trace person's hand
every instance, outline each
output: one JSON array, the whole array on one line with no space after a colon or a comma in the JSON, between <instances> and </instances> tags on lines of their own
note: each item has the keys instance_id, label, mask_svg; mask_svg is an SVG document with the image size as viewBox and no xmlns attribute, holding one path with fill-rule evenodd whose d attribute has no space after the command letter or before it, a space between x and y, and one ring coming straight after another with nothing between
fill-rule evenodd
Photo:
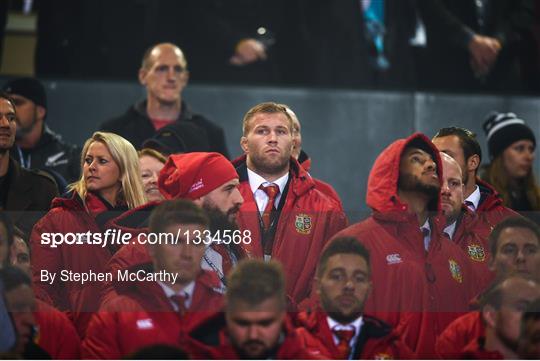
<instances>
[{"instance_id":1,"label":"person's hand","mask_svg":"<svg viewBox=\"0 0 540 361\"><path fill-rule=\"evenodd\" d=\"M236 47L235 52L229 61L233 65L239 66L243 66L261 60L265 60L267 56L264 45L260 41L253 39L243 39L238 43Z\"/></svg>"},{"instance_id":2,"label":"person's hand","mask_svg":"<svg viewBox=\"0 0 540 361\"><path fill-rule=\"evenodd\" d=\"M483 76L488 74L496 60L501 48L501 44L497 39L489 37L477 35L474 35L470 42L468 47L471 55L470 62L472 69L476 76Z\"/></svg>"}]
</instances>

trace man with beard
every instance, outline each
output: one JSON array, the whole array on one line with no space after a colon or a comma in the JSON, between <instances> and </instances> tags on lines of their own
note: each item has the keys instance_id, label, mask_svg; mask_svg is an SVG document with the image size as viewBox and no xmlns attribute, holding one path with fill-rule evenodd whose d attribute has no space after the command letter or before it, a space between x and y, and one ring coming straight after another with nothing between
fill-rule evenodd
<instances>
[{"instance_id":1,"label":"man with beard","mask_svg":"<svg viewBox=\"0 0 540 361\"><path fill-rule=\"evenodd\" d=\"M469 209L463 202L463 190L462 175L460 166L450 155L440 152L443 166L443 185L441 189L442 211L446 219L446 226L443 234L463 249L469 256L474 277L473 281L479 290L485 289L494 278L494 274L490 269L488 264L489 256L488 236L491 230L484 225L476 214Z\"/></svg>"},{"instance_id":2,"label":"man with beard","mask_svg":"<svg viewBox=\"0 0 540 361\"><path fill-rule=\"evenodd\" d=\"M6 83L3 88L13 99L17 109L17 123L16 146L13 150L20 164L25 168L39 169L48 171L53 175L60 175L63 182L72 183L80 177L80 149L73 145L65 143L60 136L52 131L45 122L47 115L47 99L44 87L37 79L29 78L17 78Z\"/></svg>"},{"instance_id":3,"label":"man with beard","mask_svg":"<svg viewBox=\"0 0 540 361\"><path fill-rule=\"evenodd\" d=\"M517 274L534 279L538 282L540 278L540 227L531 220L518 216L505 219L494 228L489 237L489 268L495 275L496 279L503 279L513 274ZM485 329L481 311L472 311L458 318L449 325L438 338L436 344L436 350L438 355L443 358L458 358L461 351L471 340L485 335ZM478 292L489 292L489 290L479 289Z\"/></svg>"},{"instance_id":4,"label":"man with beard","mask_svg":"<svg viewBox=\"0 0 540 361\"><path fill-rule=\"evenodd\" d=\"M489 184L479 179L477 175L482 159L482 155L481 148L474 133L467 129L456 127L441 128L432 140L438 150L449 155L457 161L462 171L464 187L463 191L464 203L470 210L478 214L482 223L484 223L487 228L491 229L504 219L510 216L517 215L514 211L504 206L502 200L496 190Z\"/></svg>"},{"instance_id":5,"label":"man with beard","mask_svg":"<svg viewBox=\"0 0 540 361\"><path fill-rule=\"evenodd\" d=\"M434 338L458 315L466 311L472 294L469 262L458 247L441 234L446 222L440 215L440 189L442 182L442 168L439 152L427 137L419 132L405 139L399 139L386 148L376 159L368 179L367 203L373 210L372 216L338 233L335 237L356 237L370 252L372 264L373 290L366 302L366 313L376 316L393 326L411 349L421 357L434 355Z\"/></svg>"},{"instance_id":6,"label":"man with beard","mask_svg":"<svg viewBox=\"0 0 540 361\"><path fill-rule=\"evenodd\" d=\"M518 342L520 334L520 324L521 318L528 305L540 297L540 287L536 281L517 275L503 279L483 296L481 302L481 314L485 327L485 336L481 336L473 340L462 350L460 359L518 359Z\"/></svg>"},{"instance_id":7,"label":"man with beard","mask_svg":"<svg viewBox=\"0 0 540 361\"><path fill-rule=\"evenodd\" d=\"M171 43L159 43L149 48L144 54L138 76L140 84L146 87L147 98L131 107L121 116L111 119L101 124L100 130L118 134L130 141L139 150L144 141L163 128L177 124L187 122L201 129L207 135L208 141L202 143L210 145L210 150L221 153L228 158L228 153L223 129L203 116L192 112L183 98L182 94L189 81L189 74L187 60L182 50L177 46ZM197 147L189 150L205 150Z\"/></svg>"},{"instance_id":8,"label":"man with beard","mask_svg":"<svg viewBox=\"0 0 540 361\"><path fill-rule=\"evenodd\" d=\"M160 174L158 181L159 190L167 200L176 199L189 199L205 210L210 219L209 235L212 241L206 250L201 262L202 269L216 272L221 282L221 286L225 287L226 276L239 260L246 257L245 251L239 243L251 241L249 235L238 230L236 223L237 214L243 201L238 189L238 176L232 164L220 153L193 152L182 154L174 154L170 156ZM116 270L122 270L134 267L141 267L150 262L149 255L145 247L137 242L129 242L114 254L107 266L107 271L116 274ZM143 233L148 233L148 214L160 203L152 202L125 213L111 222L110 227L131 233L134 238ZM111 283L106 283L102 291L102 304L106 302L116 294Z\"/></svg>"},{"instance_id":9,"label":"man with beard","mask_svg":"<svg viewBox=\"0 0 540 361\"><path fill-rule=\"evenodd\" d=\"M389 325L378 319L364 314L364 305L372 287L369 253L365 247L354 238L350 237L345 237L332 240L322 254L318 264L317 271L316 290L320 298L320 306L312 312L301 312L298 317L298 323L304 330L318 339L329 354L338 359L414 359L412 352L399 338Z\"/></svg>"},{"instance_id":10,"label":"man with beard","mask_svg":"<svg viewBox=\"0 0 540 361\"><path fill-rule=\"evenodd\" d=\"M315 359L328 359L330 355L323 352L319 347L319 343L305 332L301 333L293 327L287 316L286 307L285 279L281 265L276 261L265 262L258 260L243 260L238 266L228 277L228 287L225 297L225 312L217 312L214 316L207 319L190 332L187 342L183 345L193 359L288 359L292 360Z\"/></svg>"},{"instance_id":11,"label":"man with beard","mask_svg":"<svg viewBox=\"0 0 540 361\"><path fill-rule=\"evenodd\" d=\"M254 257L279 260L284 266L287 282L287 293L294 302L300 302L308 295L315 272L316 264L323 247L330 237L346 226L346 217L334 201L316 189L314 180L298 163L292 156L293 142L292 132L293 126L291 117L284 106L270 102L257 104L247 112L243 120L243 134L240 144L245 154L234 161L240 180L240 191L245 201L240 210L238 220L240 228L251 232L253 242L245 245L246 251ZM298 260L298 255L302 255L302 260Z\"/></svg>"},{"instance_id":12,"label":"man with beard","mask_svg":"<svg viewBox=\"0 0 540 361\"><path fill-rule=\"evenodd\" d=\"M22 230L28 234L36 221L47 211L53 198L59 194L56 185L53 179L41 172L26 170L10 157L10 150L14 144L17 125L16 107L14 102L6 93L0 93L0 209L8 211L14 223Z\"/></svg>"}]
</instances>

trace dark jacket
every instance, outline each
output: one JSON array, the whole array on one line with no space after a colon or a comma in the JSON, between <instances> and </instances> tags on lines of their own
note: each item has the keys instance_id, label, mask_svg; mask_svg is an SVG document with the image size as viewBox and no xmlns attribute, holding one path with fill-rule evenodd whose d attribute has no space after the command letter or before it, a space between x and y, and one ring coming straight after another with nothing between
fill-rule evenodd
<instances>
[{"instance_id":1,"label":"dark jacket","mask_svg":"<svg viewBox=\"0 0 540 361\"><path fill-rule=\"evenodd\" d=\"M20 158L19 148L15 146L12 151L12 156L16 157L21 164L30 161L30 168L54 172L63 177L66 182L70 183L76 181L80 175L80 150L77 146L67 143L62 140L61 136L52 131L48 126L44 125L43 132L38 144L34 148L27 150L22 150L23 162Z\"/></svg>"},{"instance_id":2,"label":"dark jacket","mask_svg":"<svg viewBox=\"0 0 540 361\"><path fill-rule=\"evenodd\" d=\"M5 198L1 200L0 207L9 212L14 224L27 234L29 234L34 224L49 210L52 199L58 195L58 190L55 181L50 177L42 172L31 170L27 170L21 167L17 162L10 158L8 171L6 181L8 186L0 192Z\"/></svg>"},{"instance_id":3,"label":"dark jacket","mask_svg":"<svg viewBox=\"0 0 540 361\"><path fill-rule=\"evenodd\" d=\"M112 132L122 136L132 143L137 149L141 148L143 142L154 135L156 131L146 111L147 101L145 100L130 107L125 114L107 121L100 125L100 130L105 131ZM223 129L200 114L193 113L186 103L182 100L180 115L176 122L190 122L200 127L206 132L210 146L210 151L219 152L228 158L229 154L227 148ZM192 149L187 149L190 151L201 151L201 149L197 149L195 144Z\"/></svg>"}]
</instances>

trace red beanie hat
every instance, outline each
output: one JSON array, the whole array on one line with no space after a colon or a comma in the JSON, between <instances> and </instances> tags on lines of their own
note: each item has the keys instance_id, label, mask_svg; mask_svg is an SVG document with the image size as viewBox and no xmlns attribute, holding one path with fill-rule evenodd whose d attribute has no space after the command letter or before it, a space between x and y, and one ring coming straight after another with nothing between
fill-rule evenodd
<instances>
[{"instance_id":1,"label":"red beanie hat","mask_svg":"<svg viewBox=\"0 0 540 361\"><path fill-rule=\"evenodd\" d=\"M227 182L238 177L237 173L231 162L222 155L214 152L190 152L192 153L176 154L170 155L159 176L158 185L160 191L166 199L170 199L187 198L193 200L203 196Z\"/></svg>"}]
</instances>

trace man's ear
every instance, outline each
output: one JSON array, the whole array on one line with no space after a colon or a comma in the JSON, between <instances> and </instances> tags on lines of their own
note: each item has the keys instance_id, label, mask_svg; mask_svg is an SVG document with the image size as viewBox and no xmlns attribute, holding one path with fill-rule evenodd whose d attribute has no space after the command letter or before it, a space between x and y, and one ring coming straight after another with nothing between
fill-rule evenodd
<instances>
[{"instance_id":1,"label":"man's ear","mask_svg":"<svg viewBox=\"0 0 540 361\"><path fill-rule=\"evenodd\" d=\"M39 119L41 120L44 119L47 113L47 111L43 106L37 105L36 110L37 110L38 118Z\"/></svg>"},{"instance_id":2,"label":"man's ear","mask_svg":"<svg viewBox=\"0 0 540 361\"><path fill-rule=\"evenodd\" d=\"M480 165L480 159L478 155L477 154L473 154L475 155L470 156L467 161L467 170L469 171L473 171L477 170Z\"/></svg>"},{"instance_id":3,"label":"man's ear","mask_svg":"<svg viewBox=\"0 0 540 361\"><path fill-rule=\"evenodd\" d=\"M240 145L245 154L249 153L248 152L248 142L247 138L248 137L242 136L240 141Z\"/></svg>"},{"instance_id":4,"label":"man's ear","mask_svg":"<svg viewBox=\"0 0 540 361\"><path fill-rule=\"evenodd\" d=\"M140 67L138 74L139 83L142 85L146 85L146 77L148 73L147 69L141 68Z\"/></svg>"}]
</instances>

